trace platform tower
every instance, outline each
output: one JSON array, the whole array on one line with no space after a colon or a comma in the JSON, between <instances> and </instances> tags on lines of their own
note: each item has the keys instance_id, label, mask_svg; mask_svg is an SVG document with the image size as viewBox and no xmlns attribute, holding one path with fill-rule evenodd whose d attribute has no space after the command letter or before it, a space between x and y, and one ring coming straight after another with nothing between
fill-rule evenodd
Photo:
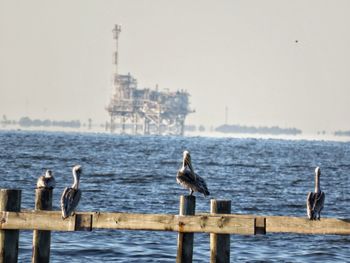
<instances>
[{"instance_id":1,"label":"platform tower","mask_svg":"<svg viewBox=\"0 0 350 263\"><path fill-rule=\"evenodd\" d=\"M113 36L115 48L115 50L113 58L114 69L113 74L113 86L112 94L114 94L114 100L116 100L120 99L122 95L121 92L120 86L118 69L119 55L118 51L119 49L119 36L121 32L121 26L117 24L116 24L112 31L113 32ZM110 129L112 133L115 129L115 115L111 114L111 115Z\"/></svg>"}]
</instances>

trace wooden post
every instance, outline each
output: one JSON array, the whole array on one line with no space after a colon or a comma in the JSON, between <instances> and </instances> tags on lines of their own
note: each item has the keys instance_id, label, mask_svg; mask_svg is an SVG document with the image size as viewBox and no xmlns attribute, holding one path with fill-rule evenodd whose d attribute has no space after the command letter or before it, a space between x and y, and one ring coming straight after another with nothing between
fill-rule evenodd
<instances>
[{"instance_id":1,"label":"wooden post","mask_svg":"<svg viewBox=\"0 0 350 263\"><path fill-rule=\"evenodd\" d=\"M33 242L32 263L45 263L49 262L50 258L50 248L51 232L44 230L33 230ZM52 210L52 194L53 190L45 188L35 189L35 210Z\"/></svg>"},{"instance_id":2,"label":"wooden post","mask_svg":"<svg viewBox=\"0 0 350 263\"><path fill-rule=\"evenodd\" d=\"M210 236L210 263L226 263L230 262L230 235L228 234L217 234L211 233ZM231 201L229 200L216 200L212 199L211 202L211 213L214 214L230 214L231 212Z\"/></svg>"},{"instance_id":3,"label":"wooden post","mask_svg":"<svg viewBox=\"0 0 350 263\"><path fill-rule=\"evenodd\" d=\"M194 234L192 233L185 233L179 232L178 235L177 253L177 257L176 262L179 263L192 263L193 253L193 244ZM180 199L180 208L179 215L195 215L195 196L191 195L187 195L185 196L181 196Z\"/></svg>"},{"instance_id":4,"label":"wooden post","mask_svg":"<svg viewBox=\"0 0 350 263\"><path fill-rule=\"evenodd\" d=\"M17 262L18 258L19 231L20 230L0 230L0 263L12 263ZM0 211L9 211L18 212L20 211L21 197L21 190L17 190L1 189L0 192ZM6 221L6 218L1 219Z\"/></svg>"}]
</instances>

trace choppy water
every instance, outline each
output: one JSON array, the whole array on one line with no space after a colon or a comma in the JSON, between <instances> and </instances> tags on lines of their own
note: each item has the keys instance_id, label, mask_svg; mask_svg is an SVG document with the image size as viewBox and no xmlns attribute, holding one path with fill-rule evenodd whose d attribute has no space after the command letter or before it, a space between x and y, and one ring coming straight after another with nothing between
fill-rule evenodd
<instances>
[{"instance_id":1,"label":"choppy water","mask_svg":"<svg viewBox=\"0 0 350 263\"><path fill-rule=\"evenodd\" d=\"M22 208L29 209L34 208L34 189L37 177L48 168L53 169L58 184L54 192L54 209L59 209L59 200L63 188L71 184L71 167L75 164L82 164L84 171L81 181L83 196L78 210L85 211L115 211L149 213L177 213L179 196L188 192L175 183L176 172L181 163L182 152L185 148L191 151L194 167L206 180L213 198L232 200L232 212L249 214L305 216L305 201L307 192L313 189L314 170L315 166L320 166L322 171L321 185L326 194L326 202L323 217L350 217L350 178L350 143L313 141L297 141L188 137L136 137L94 134L17 132L2 132L0 134L0 188L22 188ZM52 232L51 262L102 262L175 262L177 233L165 232L127 231L102 231L66 233ZM264 236L231 236L231 258L232 262L341 262L350 262L349 244L350 236L334 236L283 234L269 234ZM195 234L194 262L209 262L209 234ZM24 230L20 236L20 262L30 262L32 233ZM209 199L198 195L197 202L197 211L209 211Z\"/></svg>"}]
</instances>

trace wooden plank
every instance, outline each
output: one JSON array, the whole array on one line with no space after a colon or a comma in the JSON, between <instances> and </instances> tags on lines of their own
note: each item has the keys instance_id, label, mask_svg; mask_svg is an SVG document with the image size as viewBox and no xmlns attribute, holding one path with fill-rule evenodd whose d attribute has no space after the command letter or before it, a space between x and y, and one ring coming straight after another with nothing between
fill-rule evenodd
<instances>
[{"instance_id":1,"label":"wooden plank","mask_svg":"<svg viewBox=\"0 0 350 263\"><path fill-rule=\"evenodd\" d=\"M258 234L266 234L266 216L258 215L237 214L221 214L225 216L225 217L234 218L251 219L255 220L255 235ZM206 216L211 215L210 213L197 213L197 215Z\"/></svg>"},{"instance_id":2,"label":"wooden plank","mask_svg":"<svg viewBox=\"0 0 350 263\"><path fill-rule=\"evenodd\" d=\"M93 220L92 229L113 229L136 230L147 230L170 231L175 231L175 215L149 214L142 214L120 213L105 212L103 213L98 212L93 215Z\"/></svg>"},{"instance_id":3,"label":"wooden plank","mask_svg":"<svg viewBox=\"0 0 350 263\"><path fill-rule=\"evenodd\" d=\"M254 218L241 218L229 217L225 215L221 216L204 215L202 216L184 216L160 214L139 214L117 213L96 213L93 218L93 229L113 229L136 230L146 230L169 231L188 232L186 233L195 232L199 232L223 234L238 234L249 235L254 234L254 225L255 221Z\"/></svg>"},{"instance_id":4,"label":"wooden plank","mask_svg":"<svg viewBox=\"0 0 350 263\"><path fill-rule=\"evenodd\" d=\"M18 259L19 232L18 230L0 230L0 263L16 263ZM0 211L20 211L21 201L21 190L4 189L0 189ZM0 217L0 226L3 221Z\"/></svg>"},{"instance_id":5,"label":"wooden plank","mask_svg":"<svg viewBox=\"0 0 350 263\"><path fill-rule=\"evenodd\" d=\"M249 235L254 234L254 219L246 218L239 218L229 217L225 215L221 216L202 216L180 217L178 218L179 224L179 231L188 232L201 232L221 234L238 234ZM184 225L183 229L181 231L181 225Z\"/></svg>"},{"instance_id":6,"label":"wooden plank","mask_svg":"<svg viewBox=\"0 0 350 263\"><path fill-rule=\"evenodd\" d=\"M48 263L50 260L50 252L51 232L46 230L33 230L33 238L32 259L32 263ZM40 188L35 190L35 210L52 210L52 200L53 190L45 188Z\"/></svg>"},{"instance_id":7,"label":"wooden plank","mask_svg":"<svg viewBox=\"0 0 350 263\"><path fill-rule=\"evenodd\" d=\"M346 235L350 235L350 219L323 218L319 221L310 221L305 217L273 216L254 215L238 214L224 214L228 217L241 218L249 218L256 219L256 223L255 227L256 231L256 234L273 233L288 233L311 234L331 234ZM211 215L208 213L200 213L197 215Z\"/></svg>"},{"instance_id":8,"label":"wooden plank","mask_svg":"<svg viewBox=\"0 0 350 263\"><path fill-rule=\"evenodd\" d=\"M99 212L79 212L69 218L62 220L60 211L41 211L30 210L19 212L0 212L0 229L39 230L62 231L91 230L89 229L110 229L133 230L171 231L188 233L195 232L215 233L224 234L242 234L247 235L254 234L254 219L250 218L232 218L225 216L184 216L165 214L139 214ZM76 224L80 221L75 219L77 215L81 215L85 217L79 228ZM92 227L89 227L89 219L92 215Z\"/></svg>"},{"instance_id":9,"label":"wooden plank","mask_svg":"<svg viewBox=\"0 0 350 263\"><path fill-rule=\"evenodd\" d=\"M60 211L24 211L20 212L0 212L0 230L11 229L30 230L73 231L78 230L101 229L148 230L162 231L195 232L199 232L223 234L238 234L253 235L255 230L255 218L266 218L266 233L273 233L283 232L311 234L331 234L350 235L350 219L345 219L323 218L319 221L310 221L305 217L262 216L254 217L247 215L216 215L204 214L192 216L185 216L166 214L140 214L97 212L78 212L85 218L81 221L81 227L76 226L76 220L76 215L72 216L65 220L62 220ZM90 221L92 216L92 225L90 228Z\"/></svg>"},{"instance_id":10,"label":"wooden plank","mask_svg":"<svg viewBox=\"0 0 350 263\"><path fill-rule=\"evenodd\" d=\"M40 230L63 231L75 231L75 216L72 216L64 220L62 219L60 211L34 211L18 212L1 212L0 225L0 229L4 229L35 230Z\"/></svg>"},{"instance_id":11,"label":"wooden plank","mask_svg":"<svg viewBox=\"0 0 350 263\"><path fill-rule=\"evenodd\" d=\"M220 234L210 233L210 263L230 263L230 234ZM211 203L210 210L212 214L231 214L231 200L219 200L211 199Z\"/></svg>"},{"instance_id":12,"label":"wooden plank","mask_svg":"<svg viewBox=\"0 0 350 263\"><path fill-rule=\"evenodd\" d=\"M193 255L193 249L194 233L189 233L179 232L178 234L177 245L177 252L176 263L192 263ZM187 196L182 195L181 197L180 195L180 201L179 214L182 215L195 215L195 211L196 197L192 195L185 195Z\"/></svg>"},{"instance_id":13,"label":"wooden plank","mask_svg":"<svg viewBox=\"0 0 350 263\"><path fill-rule=\"evenodd\" d=\"M321 220L311 221L305 217L294 217L274 216L266 217L266 232L271 233L289 233L312 234L329 234L350 235L350 219L321 218Z\"/></svg>"}]
</instances>

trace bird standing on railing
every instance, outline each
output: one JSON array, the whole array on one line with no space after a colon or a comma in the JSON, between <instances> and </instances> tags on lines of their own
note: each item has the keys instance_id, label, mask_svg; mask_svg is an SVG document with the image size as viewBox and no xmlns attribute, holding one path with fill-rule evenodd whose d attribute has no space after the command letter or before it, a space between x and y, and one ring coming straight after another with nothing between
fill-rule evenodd
<instances>
[{"instance_id":1,"label":"bird standing on railing","mask_svg":"<svg viewBox=\"0 0 350 263\"><path fill-rule=\"evenodd\" d=\"M40 176L37 181L37 188L45 188L52 189L54 188L56 184L55 179L51 170L46 170L45 175Z\"/></svg>"},{"instance_id":2,"label":"bird standing on railing","mask_svg":"<svg viewBox=\"0 0 350 263\"><path fill-rule=\"evenodd\" d=\"M309 219L312 220L316 220L316 219L320 220L320 215L322 210L324 206L325 197L325 193L321 191L320 184L320 178L321 172L319 167L316 167L315 172L315 192L309 192L307 198L307 214Z\"/></svg>"},{"instance_id":3,"label":"bird standing on railing","mask_svg":"<svg viewBox=\"0 0 350 263\"><path fill-rule=\"evenodd\" d=\"M62 218L64 219L70 216L74 213L77 206L81 197L81 190L77 188L79 188L80 178L82 171L82 167L79 165L75 165L72 170L72 172L74 180L73 185L70 187L66 187L62 194L61 198L61 202Z\"/></svg>"},{"instance_id":4,"label":"bird standing on railing","mask_svg":"<svg viewBox=\"0 0 350 263\"><path fill-rule=\"evenodd\" d=\"M199 192L204 194L204 196L210 195L206 183L203 178L196 174L194 171L191 161L191 157L189 151L184 150L183 155L183 163L181 168L179 169L176 177L177 183L181 184L184 187L190 190L190 195L192 195L194 191L195 192Z\"/></svg>"}]
</instances>

